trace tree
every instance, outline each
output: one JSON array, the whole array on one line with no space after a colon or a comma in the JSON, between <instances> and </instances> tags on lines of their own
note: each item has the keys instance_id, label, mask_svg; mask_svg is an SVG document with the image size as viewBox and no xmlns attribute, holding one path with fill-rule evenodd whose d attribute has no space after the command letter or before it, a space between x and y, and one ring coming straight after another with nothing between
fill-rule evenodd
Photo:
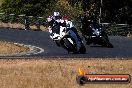
<instances>
[{"instance_id":1,"label":"tree","mask_svg":"<svg viewBox=\"0 0 132 88\"><path fill-rule=\"evenodd\" d=\"M47 13L45 12L51 8L47 8L51 5L52 2L53 4L54 0L6 0L2 3L1 7L2 11L7 13L22 14L31 15L35 16L38 15L42 15L43 13Z\"/></svg>"},{"instance_id":2,"label":"tree","mask_svg":"<svg viewBox=\"0 0 132 88\"><path fill-rule=\"evenodd\" d=\"M105 22L109 22L124 23L130 23L130 20L132 20L131 13L132 13L132 9L129 8L132 8L131 6L132 2L132 0L104 0L103 3L103 8L102 6L103 10L102 9L103 13L103 17Z\"/></svg>"},{"instance_id":3,"label":"tree","mask_svg":"<svg viewBox=\"0 0 132 88\"><path fill-rule=\"evenodd\" d=\"M3 2L0 8L2 9L0 11L7 13L22 14L37 16L47 16L51 14L55 11L59 11L64 15L69 15L71 17L75 17L79 15L79 14L83 14L84 12L88 12L89 16L91 17L95 16L97 19L99 16L99 11L100 7L102 7L102 11L101 20L102 18L101 22L112 22L121 23L131 23L132 21L132 4L132 0L103 0L103 6L101 6L100 1L101 0L3 0Z\"/></svg>"}]
</instances>

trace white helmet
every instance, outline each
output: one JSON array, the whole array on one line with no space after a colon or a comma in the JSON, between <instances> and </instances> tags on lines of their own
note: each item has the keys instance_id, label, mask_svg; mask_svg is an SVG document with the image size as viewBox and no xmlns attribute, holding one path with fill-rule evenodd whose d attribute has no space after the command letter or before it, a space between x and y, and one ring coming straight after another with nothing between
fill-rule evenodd
<instances>
[{"instance_id":1,"label":"white helmet","mask_svg":"<svg viewBox=\"0 0 132 88\"><path fill-rule=\"evenodd\" d=\"M60 16L60 13L58 12L54 12L54 16Z\"/></svg>"},{"instance_id":2,"label":"white helmet","mask_svg":"<svg viewBox=\"0 0 132 88\"><path fill-rule=\"evenodd\" d=\"M47 19L48 23L49 22L53 19L52 18L50 15Z\"/></svg>"}]
</instances>

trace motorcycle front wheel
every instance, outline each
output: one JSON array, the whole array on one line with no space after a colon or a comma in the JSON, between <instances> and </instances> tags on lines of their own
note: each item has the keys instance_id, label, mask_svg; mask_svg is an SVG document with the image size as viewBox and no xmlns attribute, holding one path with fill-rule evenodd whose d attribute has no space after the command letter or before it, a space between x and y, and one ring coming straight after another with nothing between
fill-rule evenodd
<instances>
[{"instance_id":1,"label":"motorcycle front wheel","mask_svg":"<svg viewBox=\"0 0 132 88\"><path fill-rule=\"evenodd\" d=\"M75 40L74 42L72 38L69 38L71 41L68 40L68 38L64 38L63 41L63 45L65 48L66 50L67 48L68 54L70 52L77 53L76 45L75 44Z\"/></svg>"}]
</instances>

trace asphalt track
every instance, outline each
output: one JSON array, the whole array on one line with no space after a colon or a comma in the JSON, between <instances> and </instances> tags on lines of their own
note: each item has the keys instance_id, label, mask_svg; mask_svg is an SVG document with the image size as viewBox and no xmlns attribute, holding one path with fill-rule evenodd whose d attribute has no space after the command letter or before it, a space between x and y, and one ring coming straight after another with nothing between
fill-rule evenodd
<instances>
[{"instance_id":1,"label":"asphalt track","mask_svg":"<svg viewBox=\"0 0 132 88\"><path fill-rule=\"evenodd\" d=\"M89 45L91 46L87 45L86 46L87 51L86 54L68 54L67 51L60 47L57 47L55 43L49 38L49 33L47 32L40 31L20 30L4 29L0 29L0 40L11 42L20 43L30 45L36 46L44 49L44 52L36 55L23 55L20 57L49 57L70 58L68 57L73 58L127 58L131 59L132 57L132 38L129 38L121 36L109 36L110 43L111 42L114 46L114 48L109 48L97 46ZM12 57L16 57L18 56L14 56ZM1 58L3 58L4 57L0 57Z\"/></svg>"}]
</instances>

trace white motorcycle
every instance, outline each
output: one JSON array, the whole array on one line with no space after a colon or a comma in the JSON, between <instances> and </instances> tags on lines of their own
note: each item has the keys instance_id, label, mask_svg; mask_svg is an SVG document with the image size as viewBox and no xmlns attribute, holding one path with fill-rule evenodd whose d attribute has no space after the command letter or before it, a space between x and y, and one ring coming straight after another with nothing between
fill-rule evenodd
<instances>
[{"instance_id":1,"label":"white motorcycle","mask_svg":"<svg viewBox=\"0 0 132 88\"><path fill-rule=\"evenodd\" d=\"M72 28L62 27L64 26L57 26L59 27L55 27L60 29L59 32L60 33L55 33L51 31L53 30L49 31L51 33L50 38L54 40L58 46L62 47L68 51L68 53L76 53L74 54L78 53L82 54L86 53L86 49L84 45L82 40L78 38L78 37Z\"/></svg>"}]
</instances>

